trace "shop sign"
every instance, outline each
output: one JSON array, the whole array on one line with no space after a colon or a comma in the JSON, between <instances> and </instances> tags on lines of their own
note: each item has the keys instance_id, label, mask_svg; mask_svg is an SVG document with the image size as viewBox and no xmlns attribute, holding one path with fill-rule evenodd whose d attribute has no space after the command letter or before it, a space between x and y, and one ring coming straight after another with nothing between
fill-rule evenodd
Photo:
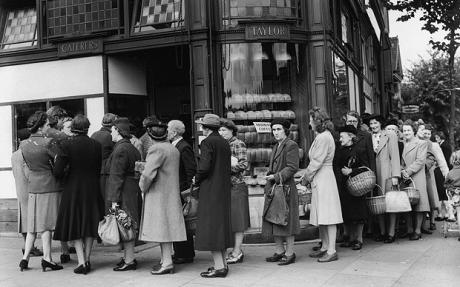
<instances>
[{"instance_id":1,"label":"shop sign","mask_svg":"<svg viewBox=\"0 0 460 287\"><path fill-rule=\"evenodd\" d=\"M250 24L246 25L245 30L245 35L246 40L290 40L290 28L288 24L283 24L253 23L255 24Z\"/></svg>"},{"instance_id":2,"label":"shop sign","mask_svg":"<svg viewBox=\"0 0 460 287\"><path fill-rule=\"evenodd\" d=\"M84 40L68 42L58 43L58 57L66 57L76 55L90 54L99 53L103 53L103 43L102 39L88 39Z\"/></svg>"},{"instance_id":3,"label":"shop sign","mask_svg":"<svg viewBox=\"0 0 460 287\"><path fill-rule=\"evenodd\" d=\"M258 133L271 133L271 123L269 122L253 122L254 125L256 129L257 134Z\"/></svg>"}]
</instances>

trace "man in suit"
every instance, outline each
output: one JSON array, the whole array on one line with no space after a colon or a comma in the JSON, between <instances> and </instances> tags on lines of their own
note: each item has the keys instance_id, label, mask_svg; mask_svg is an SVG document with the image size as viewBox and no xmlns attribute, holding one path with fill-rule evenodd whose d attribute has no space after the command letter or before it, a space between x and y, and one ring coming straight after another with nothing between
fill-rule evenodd
<instances>
[{"instance_id":1,"label":"man in suit","mask_svg":"<svg viewBox=\"0 0 460 287\"><path fill-rule=\"evenodd\" d=\"M196 165L195 156L192 148L182 137L185 131L185 126L183 122L178 120L173 120L168 123L168 138L175 147L180 151L179 181L180 191L183 191L191 187L193 177L195 176L196 170ZM175 253L173 260L174 264L181 264L193 262L195 254L194 249L193 232L190 230L186 230L187 240L182 242L174 242L173 245Z\"/></svg>"}]
</instances>

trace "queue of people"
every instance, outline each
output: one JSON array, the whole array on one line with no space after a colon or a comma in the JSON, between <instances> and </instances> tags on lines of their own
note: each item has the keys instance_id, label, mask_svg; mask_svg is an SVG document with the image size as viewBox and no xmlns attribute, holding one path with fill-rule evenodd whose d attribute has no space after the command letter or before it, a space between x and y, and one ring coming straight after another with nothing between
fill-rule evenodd
<instances>
[{"instance_id":1,"label":"queue of people","mask_svg":"<svg viewBox=\"0 0 460 287\"><path fill-rule=\"evenodd\" d=\"M42 256L41 269L61 270L70 259L69 253L75 247L78 263L74 271L77 275L91 273L91 253L94 240L98 238L98 225L106 213L121 209L130 217L136 237L122 243L123 256L113 269L117 272L136 270L138 264L134 250L136 240L160 243L161 261L151 269L152 276L175 273L175 265L194 262L195 250L211 251L214 265L200 274L204 278L226 277L229 271L228 264L242 263L244 259L242 244L245 232L250 226L248 191L244 178L248 165L246 144L236 137L238 128L233 121L209 113L195 122L201 126L204 138L200 143L200 154L195 156L193 149L183 138L185 126L179 119L165 123L151 115L142 122L146 132L138 139L133 137L129 119L108 113L103 117L101 130L88 137L89 121L83 114L70 119L62 109L53 107L51 114L36 112L27 121L30 137L23 140L12 158L20 209L18 228L25 238L23 257L19 264L21 271L28 269L29 256ZM370 115L364 124L358 112L350 111L345 115L343 126L335 127L330 117L323 109L315 107L309 111L309 125L316 135L308 153L309 163L302 173L301 184L309 186L312 190L310 224L319 227L320 244L308 255L321 263L339 260L335 242L340 241L340 248L363 249L365 230L376 235L375 240L390 244L400 237L418 241L426 230L424 224L428 215L431 230L435 228L434 220L454 220L455 209L460 209L458 201L460 188L459 151L451 154L443 133L436 133L437 142L431 142L433 127L420 122L387 120L378 115ZM289 138L291 124L290 120L274 119L270 126L275 141L270 158L266 180L262 234L274 238L274 253L265 260L282 266L295 263L294 237L300 233L299 200L294 176L299 170L299 145ZM407 213L398 214L393 212L371 216L366 204L367 195L357 196L350 194L346 181L364 170L372 171L376 177L376 188L381 194L413 185L419 191L420 199ZM195 231L191 229L184 218L182 207L185 200L180 194L194 186L199 187L199 201ZM61 265L52 260L51 240L61 240ZM37 233L41 233L43 253L34 246ZM146 161L140 176L136 176L136 162ZM277 218L267 218L275 211Z\"/></svg>"}]
</instances>

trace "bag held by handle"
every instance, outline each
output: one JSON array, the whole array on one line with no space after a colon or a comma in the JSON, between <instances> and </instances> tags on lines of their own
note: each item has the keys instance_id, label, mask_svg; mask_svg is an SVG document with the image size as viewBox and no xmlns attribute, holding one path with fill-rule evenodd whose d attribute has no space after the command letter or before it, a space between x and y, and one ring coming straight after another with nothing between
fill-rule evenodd
<instances>
[{"instance_id":1,"label":"bag held by handle","mask_svg":"<svg viewBox=\"0 0 460 287\"><path fill-rule=\"evenodd\" d=\"M106 215L103 220L99 222L98 228L98 232L99 236L104 243L110 245L115 245L119 244L120 240L120 236L119 231L117 220L115 214L111 213L107 215Z\"/></svg>"},{"instance_id":2,"label":"bag held by handle","mask_svg":"<svg viewBox=\"0 0 460 287\"><path fill-rule=\"evenodd\" d=\"M392 186L392 189L386 192L385 195L386 212L391 213L393 213L408 212L412 210L411 206L407 192L399 190L396 186Z\"/></svg>"},{"instance_id":3,"label":"bag held by handle","mask_svg":"<svg viewBox=\"0 0 460 287\"><path fill-rule=\"evenodd\" d=\"M289 212L289 207L288 203L290 190L290 186L285 186L280 175L280 184L275 183L270 191L266 196L269 201L267 208L265 209L263 217L266 221L276 225L284 226L288 226Z\"/></svg>"}]
</instances>

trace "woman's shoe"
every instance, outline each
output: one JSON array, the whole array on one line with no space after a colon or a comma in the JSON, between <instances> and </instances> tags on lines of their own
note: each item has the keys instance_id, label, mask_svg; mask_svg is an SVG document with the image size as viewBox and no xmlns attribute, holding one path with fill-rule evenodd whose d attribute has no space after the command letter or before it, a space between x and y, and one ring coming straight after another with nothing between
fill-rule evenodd
<instances>
[{"instance_id":1,"label":"woman's shoe","mask_svg":"<svg viewBox=\"0 0 460 287\"><path fill-rule=\"evenodd\" d=\"M327 250L320 250L313 252L309 254L309 257L315 258L319 258L323 256L323 255L327 253Z\"/></svg>"},{"instance_id":2,"label":"woman's shoe","mask_svg":"<svg viewBox=\"0 0 460 287\"><path fill-rule=\"evenodd\" d=\"M336 251L334 254L331 254L325 253L325 255L320 258L319 257L317 261L321 263L324 263L338 260L338 255Z\"/></svg>"},{"instance_id":3,"label":"woman's shoe","mask_svg":"<svg viewBox=\"0 0 460 287\"><path fill-rule=\"evenodd\" d=\"M226 260L227 264L231 264L242 263L244 258L244 255L242 250L238 256L234 256L233 253L230 253L227 258Z\"/></svg>"},{"instance_id":4,"label":"woman's shoe","mask_svg":"<svg viewBox=\"0 0 460 287\"><path fill-rule=\"evenodd\" d=\"M422 237L421 233L415 233L415 232L410 236L409 240L413 241L420 240Z\"/></svg>"},{"instance_id":5,"label":"woman's shoe","mask_svg":"<svg viewBox=\"0 0 460 287\"><path fill-rule=\"evenodd\" d=\"M83 264L81 265L80 265L76 268L74 269L74 273L77 274L82 274L86 275L88 271L87 272L87 267Z\"/></svg>"},{"instance_id":6,"label":"woman's shoe","mask_svg":"<svg viewBox=\"0 0 460 287\"><path fill-rule=\"evenodd\" d=\"M436 226L435 223L430 223L430 225L429 230L433 231L436 230Z\"/></svg>"},{"instance_id":7,"label":"woman's shoe","mask_svg":"<svg viewBox=\"0 0 460 287\"><path fill-rule=\"evenodd\" d=\"M446 217L438 217L440 216L436 217L435 218L434 220L439 222L440 221L444 221L448 218Z\"/></svg>"},{"instance_id":8,"label":"woman's shoe","mask_svg":"<svg viewBox=\"0 0 460 287\"><path fill-rule=\"evenodd\" d=\"M63 268L64 267L53 262L49 262L43 259L41 261L42 271L45 272L47 268L49 268L54 271L58 270L62 270Z\"/></svg>"},{"instance_id":9,"label":"woman's shoe","mask_svg":"<svg viewBox=\"0 0 460 287\"><path fill-rule=\"evenodd\" d=\"M32 248L29 254L30 256L35 257L43 256L43 252L36 247L35 246L33 247Z\"/></svg>"},{"instance_id":10,"label":"woman's shoe","mask_svg":"<svg viewBox=\"0 0 460 287\"><path fill-rule=\"evenodd\" d=\"M385 243L389 244L387 243L393 243L395 240L395 236L389 236L384 240L384 244Z\"/></svg>"},{"instance_id":11,"label":"woman's shoe","mask_svg":"<svg viewBox=\"0 0 460 287\"><path fill-rule=\"evenodd\" d=\"M454 218L447 218L446 221L449 222L455 222L458 221Z\"/></svg>"},{"instance_id":12,"label":"woman's shoe","mask_svg":"<svg viewBox=\"0 0 460 287\"><path fill-rule=\"evenodd\" d=\"M25 268L26 270L29 269L28 266L28 260L22 259L19 264L20 269L21 273Z\"/></svg>"},{"instance_id":13,"label":"woman's shoe","mask_svg":"<svg viewBox=\"0 0 460 287\"><path fill-rule=\"evenodd\" d=\"M76 254L76 250L75 247L69 247L69 249L68 249L70 254Z\"/></svg>"},{"instance_id":14,"label":"woman's shoe","mask_svg":"<svg viewBox=\"0 0 460 287\"><path fill-rule=\"evenodd\" d=\"M216 270L214 267L211 267L205 272L200 273L200 276L206 278L213 278L220 277L222 278L227 276L228 272L228 268L224 268Z\"/></svg>"},{"instance_id":15,"label":"woman's shoe","mask_svg":"<svg viewBox=\"0 0 460 287\"><path fill-rule=\"evenodd\" d=\"M133 261L130 263L124 263L123 265L113 268L113 271L123 271L136 270L137 266L137 264Z\"/></svg>"},{"instance_id":16,"label":"woman's shoe","mask_svg":"<svg viewBox=\"0 0 460 287\"><path fill-rule=\"evenodd\" d=\"M313 247L312 246L312 251L317 251L321 249L322 248L322 244L320 241L319 244Z\"/></svg>"},{"instance_id":17,"label":"woman's shoe","mask_svg":"<svg viewBox=\"0 0 460 287\"><path fill-rule=\"evenodd\" d=\"M116 267L120 267L124 265L125 265L125 261L124 258L120 258L122 259L116 264ZM135 258L132 262L132 264L135 264L137 268L137 261Z\"/></svg>"},{"instance_id":18,"label":"woman's shoe","mask_svg":"<svg viewBox=\"0 0 460 287\"><path fill-rule=\"evenodd\" d=\"M355 241L352 246L352 250L361 250L363 245L363 243L359 241Z\"/></svg>"},{"instance_id":19,"label":"woman's shoe","mask_svg":"<svg viewBox=\"0 0 460 287\"><path fill-rule=\"evenodd\" d=\"M67 263L70 262L70 254L61 254L60 256L60 260L61 264Z\"/></svg>"},{"instance_id":20,"label":"woman's shoe","mask_svg":"<svg viewBox=\"0 0 460 287\"><path fill-rule=\"evenodd\" d=\"M295 262L296 256L294 252L291 256L288 256L284 255L279 262L278 265L283 266L283 265L287 265L291 264Z\"/></svg>"},{"instance_id":21,"label":"woman's shoe","mask_svg":"<svg viewBox=\"0 0 460 287\"><path fill-rule=\"evenodd\" d=\"M85 266L88 274L91 270L92 270L90 261L86 261L85 264Z\"/></svg>"},{"instance_id":22,"label":"woman's shoe","mask_svg":"<svg viewBox=\"0 0 460 287\"><path fill-rule=\"evenodd\" d=\"M163 265L157 270L152 270L151 273L152 275L156 275L173 274L174 272L174 265L172 264L168 266L163 266Z\"/></svg>"},{"instance_id":23,"label":"woman's shoe","mask_svg":"<svg viewBox=\"0 0 460 287\"><path fill-rule=\"evenodd\" d=\"M284 256L285 252L284 252L280 254L274 253L273 256L265 258L266 262L276 262L280 261L283 256Z\"/></svg>"}]
</instances>

